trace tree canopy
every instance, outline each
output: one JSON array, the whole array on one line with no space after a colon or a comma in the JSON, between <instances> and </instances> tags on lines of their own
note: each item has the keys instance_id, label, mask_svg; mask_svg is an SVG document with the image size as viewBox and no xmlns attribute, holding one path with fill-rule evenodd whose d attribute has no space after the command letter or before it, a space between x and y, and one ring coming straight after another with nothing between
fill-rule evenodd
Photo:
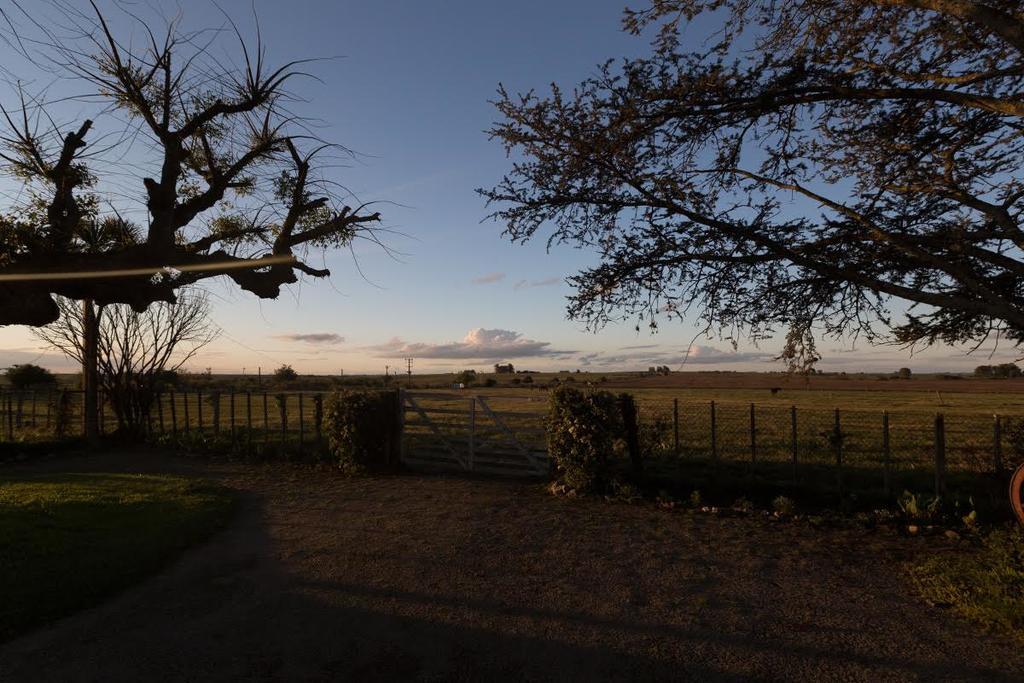
<instances>
[{"instance_id":1,"label":"tree canopy","mask_svg":"<svg viewBox=\"0 0 1024 683\"><path fill-rule=\"evenodd\" d=\"M59 318L54 295L104 304L124 303L141 312L156 301L173 302L180 287L223 274L258 297L273 298L300 274L324 278L330 271L308 265L311 250L346 246L359 237L375 240L379 214L353 201L329 171L349 150L320 139L311 120L299 114L288 85L306 76L307 61L270 65L260 34L248 40L226 14L223 26L209 30L185 30L180 16L160 27L136 14L143 9L115 4L116 22L93 3L86 10L76 3L53 0L47 3L12 3L0 11L0 39L80 94L64 97L94 115L69 122L58 119L58 106L44 92L30 93L16 83L2 105L0 155L5 173L25 188L0 220L0 324L44 325ZM127 215L141 209L146 227L137 226ZM120 191L96 190L112 179Z\"/></svg>"},{"instance_id":2,"label":"tree canopy","mask_svg":"<svg viewBox=\"0 0 1024 683\"><path fill-rule=\"evenodd\" d=\"M884 335L905 343L978 342L995 335L1019 345L1024 339L1024 270L1021 201L1024 196L1024 14L1018 1L1004 0L658 0L647 8L626 11L624 29L653 38L650 56L608 62L574 88L516 94L501 89L496 104L501 118L490 131L512 157L511 171L493 188L481 190L514 242L546 237L549 243L591 248L599 261L572 278L569 315L597 327L616 318L633 318L656 327L660 318L695 314L710 329L759 337L789 325L798 340L812 325L832 334Z\"/></svg>"}]
</instances>

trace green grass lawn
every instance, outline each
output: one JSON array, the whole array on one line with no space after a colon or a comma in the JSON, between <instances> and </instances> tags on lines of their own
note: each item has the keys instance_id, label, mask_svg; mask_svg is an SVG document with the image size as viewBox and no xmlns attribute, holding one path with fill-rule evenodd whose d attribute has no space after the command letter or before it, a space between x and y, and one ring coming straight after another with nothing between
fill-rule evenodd
<instances>
[{"instance_id":1,"label":"green grass lawn","mask_svg":"<svg viewBox=\"0 0 1024 683\"><path fill-rule=\"evenodd\" d=\"M103 598L157 571L186 547L209 536L227 522L233 505L230 492L209 482L181 477L120 474L62 474L32 477L0 477L0 643L71 612L95 604Z\"/></svg>"}]
</instances>

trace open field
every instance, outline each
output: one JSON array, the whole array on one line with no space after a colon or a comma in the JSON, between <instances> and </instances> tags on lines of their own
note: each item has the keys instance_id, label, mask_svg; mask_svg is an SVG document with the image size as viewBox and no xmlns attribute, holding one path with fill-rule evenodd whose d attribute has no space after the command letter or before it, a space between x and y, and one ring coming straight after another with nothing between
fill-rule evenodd
<instances>
[{"instance_id":1,"label":"open field","mask_svg":"<svg viewBox=\"0 0 1024 683\"><path fill-rule=\"evenodd\" d=\"M105 604L0 646L5 677L15 680L194 680L203 679L320 680L795 680L900 681L917 679L1018 680L1024 659L1019 643L991 634L915 597L905 570L908 563L965 552L961 546L938 538L907 538L856 528L824 530L800 523L772 523L760 517L723 517L549 496L535 483L413 475L348 479L310 468L172 459L134 452L23 466L21 473L61 470L199 475L235 490L241 503L235 520L213 542L194 548L158 577L130 589Z\"/></svg>"},{"instance_id":2,"label":"open field","mask_svg":"<svg viewBox=\"0 0 1024 683\"><path fill-rule=\"evenodd\" d=\"M226 523L232 501L226 491L208 483L175 476L133 475L122 473L64 473L56 475L14 475L0 470L0 643L32 628L88 606L157 570L185 547L207 537Z\"/></svg>"}]
</instances>

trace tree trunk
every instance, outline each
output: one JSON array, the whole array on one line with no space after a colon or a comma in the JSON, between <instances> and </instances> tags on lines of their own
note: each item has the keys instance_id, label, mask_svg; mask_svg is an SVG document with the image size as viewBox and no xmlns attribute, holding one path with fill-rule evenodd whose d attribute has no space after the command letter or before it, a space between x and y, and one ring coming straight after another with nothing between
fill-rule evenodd
<instances>
[{"instance_id":1,"label":"tree trunk","mask_svg":"<svg viewBox=\"0 0 1024 683\"><path fill-rule=\"evenodd\" d=\"M97 445L99 441L98 402L98 346L99 322L92 300L87 300L82 301L83 311L83 391L84 395L83 410L84 435L88 444Z\"/></svg>"}]
</instances>

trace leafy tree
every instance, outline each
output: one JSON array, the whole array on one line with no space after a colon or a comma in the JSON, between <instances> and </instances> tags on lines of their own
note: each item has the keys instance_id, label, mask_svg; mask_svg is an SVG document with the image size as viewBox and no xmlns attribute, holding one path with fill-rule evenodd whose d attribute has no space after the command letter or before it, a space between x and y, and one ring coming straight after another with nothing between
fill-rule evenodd
<instances>
[{"instance_id":1,"label":"leafy tree","mask_svg":"<svg viewBox=\"0 0 1024 683\"><path fill-rule=\"evenodd\" d=\"M32 364L17 364L5 369L4 373L11 386L17 389L22 390L35 386L48 385L52 385L56 383L56 378L50 371L40 366Z\"/></svg>"},{"instance_id":2,"label":"leafy tree","mask_svg":"<svg viewBox=\"0 0 1024 683\"><path fill-rule=\"evenodd\" d=\"M898 370L896 374L899 379L908 380L912 378L912 372L910 368L903 367Z\"/></svg>"},{"instance_id":3,"label":"leafy tree","mask_svg":"<svg viewBox=\"0 0 1024 683\"><path fill-rule=\"evenodd\" d=\"M501 119L490 131L516 160L496 187L482 190L512 241L524 242L544 234L548 241L593 249L600 261L573 277L569 314L596 327L624 315L656 327L658 319L694 313L706 326L731 336L740 330L756 339L780 326L835 334L862 333L875 340L889 331L903 344L978 341L994 334L1024 342L1024 232L1020 221L1024 192L1024 100L1024 15L1016 0L790 0L658 0L646 8L625 13L625 28L635 34L659 25L650 56L606 63L574 89L516 95L501 89L496 103ZM714 29L704 42L693 41L694 21ZM906 318L893 315L894 298L912 303Z\"/></svg>"},{"instance_id":4,"label":"leafy tree","mask_svg":"<svg viewBox=\"0 0 1024 683\"><path fill-rule=\"evenodd\" d=\"M273 373L274 379L279 382L289 382L298 379L298 374L289 364L284 364L276 369Z\"/></svg>"},{"instance_id":5,"label":"leafy tree","mask_svg":"<svg viewBox=\"0 0 1024 683\"><path fill-rule=\"evenodd\" d=\"M475 370L469 369L457 373L455 380L457 383L461 383L468 386L477 380L477 374Z\"/></svg>"}]
</instances>

